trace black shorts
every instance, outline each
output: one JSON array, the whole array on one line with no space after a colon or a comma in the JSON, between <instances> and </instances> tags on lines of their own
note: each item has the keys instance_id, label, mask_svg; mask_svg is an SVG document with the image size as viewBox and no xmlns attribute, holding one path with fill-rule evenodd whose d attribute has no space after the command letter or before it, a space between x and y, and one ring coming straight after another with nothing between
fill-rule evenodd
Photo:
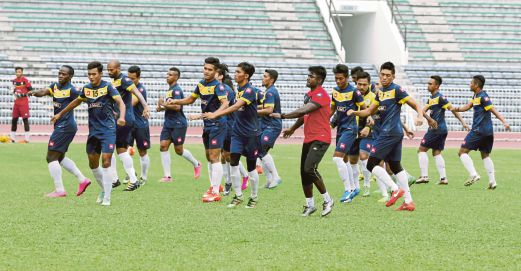
<instances>
[{"instance_id":1,"label":"black shorts","mask_svg":"<svg viewBox=\"0 0 521 271\"><path fill-rule=\"evenodd\" d=\"M313 183L317 180L321 180L322 178L317 169L320 162L327 151L330 144L324 142L318 141L313 141L308 143L304 143L302 147L301 162L301 167L300 165L301 173L301 179L303 185L308 185Z\"/></svg>"}]
</instances>

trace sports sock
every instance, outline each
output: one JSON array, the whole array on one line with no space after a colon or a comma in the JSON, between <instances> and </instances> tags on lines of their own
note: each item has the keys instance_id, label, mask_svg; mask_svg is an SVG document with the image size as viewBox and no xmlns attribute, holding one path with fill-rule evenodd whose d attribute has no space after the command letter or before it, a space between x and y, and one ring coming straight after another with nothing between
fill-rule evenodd
<instances>
[{"instance_id":1,"label":"sports sock","mask_svg":"<svg viewBox=\"0 0 521 271\"><path fill-rule=\"evenodd\" d=\"M324 200L324 202L329 202L327 203L331 202L331 198L328 192L324 192L326 193L322 194L322 196Z\"/></svg>"},{"instance_id":2,"label":"sports sock","mask_svg":"<svg viewBox=\"0 0 521 271\"><path fill-rule=\"evenodd\" d=\"M188 161L191 162L194 167L196 167L200 164L199 163L193 156L189 150L185 149L183 151L182 157Z\"/></svg>"},{"instance_id":3,"label":"sports sock","mask_svg":"<svg viewBox=\"0 0 521 271\"><path fill-rule=\"evenodd\" d=\"M401 189L402 189L405 191L404 195L404 199L405 203L409 203L413 201L412 198L408 184L408 179L407 174L405 170L403 170L397 174L396 173L397 180L398 178L398 183Z\"/></svg>"},{"instance_id":4,"label":"sports sock","mask_svg":"<svg viewBox=\"0 0 521 271\"><path fill-rule=\"evenodd\" d=\"M25 141L29 142L30 138L30 132L24 132L24 137Z\"/></svg>"},{"instance_id":5,"label":"sports sock","mask_svg":"<svg viewBox=\"0 0 521 271\"><path fill-rule=\"evenodd\" d=\"M346 166L348 174L347 173L349 183L350 185L350 190L348 191L353 191L355 189L355 185L353 177L353 170L349 163L350 162L344 163L345 167ZM343 163L343 160L342 161Z\"/></svg>"},{"instance_id":6,"label":"sports sock","mask_svg":"<svg viewBox=\"0 0 521 271\"><path fill-rule=\"evenodd\" d=\"M353 172L352 177L353 175L353 179L354 189L359 189L360 187L359 181L358 179L359 175L359 171L358 164L352 164L348 165L350 166Z\"/></svg>"},{"instance_id":7,"label":"sports sock","mask_svg":"<svg viewBox=\"0 0 521 271\"><path fill-rule=\"evenodd\" d=\"M483 159L484 166L487 172L487 174L489 178L489 184L496 184L495 175L495 171L493 162L490 157L485 157L487 158Z\"/></svg>"},{"instance_id":8,"label":"sports sock","mask_svg":"<svg viewBox=\"0 0 521 271\"><path fill-rule=\"evenodd\" d=\"M161 160L164 174L164 177L171 177L171 170L170 166L171 166L170 154L168 150L166 151L161 151Z\"/></svg>"},{"instance_id":9,"label":"sports sock","mask_svg":"<svg viewBox=\"0 0 521 271\"><path fill-rule=\"evenodd\" d=\"M103 183L104 201L110 201L111 197L112 185L112 181L113 177L112 174L112 170L109 168L104 168L102 169L103 175Z\"/></svg>"},{"instance_id":10,"label":"sports sock","mask_svg":"<svg viewBox=\"0 0 521 271\"><path fill-rule=\"evenodd\" d=\"M211 162L208 161L207 164L207 169L209 178L211 181L212 171L212 166Z\"/></svg>"},{"instance_id":11,"label":"sports sock","mask_svg":"<svg viewBox=\"0 0 521 271\"><path fill-rule=\"evenodd\" d=\"M67 157L64 157L62 161L60 162L61 166L76 177L79 182L81 182L85 180L86 178L81 172L76 165L75 162Z\"/></svg>"},{"instance_id":12,"label":"sports sock","mask_svg":"<svg viewBox=\"0 0 521 271\"><path fill-rule=\"evenodd\" d=\"M241 177L239 166L230 166L231 172L231 177L234 189L237 196L242 196L242 175Z\"/></svg>"},{"instance_id":13,"label":"sports sock","mask_svg":"<svg viewBox=\"0 0 521 271\"><path fill-rule=\"evenodd\" d=\"M306 198L306 203L308 207L313 207L315 206L313 197L309 198Z\"/></svg>"},{"instance_id":14,"label":"sports sock","mask_svg":"<svg viewBox=\"0 0 521 271\"><path fill-rule=\"evenodd\" d=\"M246 169L244 167L241 161L239 161L239 167L240 173L242 177L248 177L248 173Z\"/></svg>"},{"instance_id":15,"label":"sports sock","mask_svg":"<svg viewBox=\"0 0 521 271\"><path fill-rule=\"evenodd\" d=\"M119 179L117 171L117 168L116 155L117 154L113 153L111 159L111 165L110 167L112 171L112 175L113 179L112 182L114 183Z\"/></svg>"},{"instance_id":16,"label":"sports sock","mask_svg":"<svg viewBox=\"0 0 521 271\"><path fill-rule=\"evenodd\" d=\"M346 191L350 191L352 190L350 181L348 175L348 170L346 165L341 157L333 157L333 162L334 162L336 166L340 177L344 185L344 190Z\"/></svg>"},{"instance_id":17,"label":"sports sock","mask_svg":"<svg viewBox=\"0 0 521 271\"><path fill-rule=\"evenodd\" d=\"M434 156L435 161L436 165L440 178L441 179L446 179L447 176L446 175L445 163L444 159L441 154Z\"/></svg>"},{"instance_id":18,"label":"sports sock","mask_svg":"<svg viewBox=\"0 0 521 271\"><path fill-rule=\"evenodd\" d=\"M143 155L145 156L140 157L141 173L141 178L145 180L147 180L149 167L150 165L150 159L148 155L148 154Z\"/></svg>"},{"instance_id":19,"label":"sports sock","mask_svg":"<svg viewBox=\"0 0 521 271\"><path fill-rule=\"evenodd\" d=\"M96 181L99 184L103 191L104 188L103 183L103 172L101 167L97 167L99 168L91 169L91 170Z\"/></svg>"},{"instance_id":20,"label":"sports sock","mask_svg":"<svg viewBox=\"0 0 521 271\"><path fill-rule=\"evenodd\" d=\"M272 173L265 164L265 163L262 159L261 161L261 165L268 184L272 184L270 183L274 182L273 174Z\"/></svg>"},{"instance_id":21,"label":"sports sock","mask_svg":"<svg viewBox=\"0 0 521 271\"><path fill-rule=\"evenodd\" d=\"M385 169L378 165L373 168L372 173L379 179L388 187L390 187L392 191L396 191L398 188L398 186L394 183L389 175L386 171Z\"/></svg>"},{"instance_id":22,"label":"sports sock","mask_svg":"<svg viewBox=\"0 0 521 271\"><path fill-rule=\"evenodd\" d=\"M253 198L257 198L258 194L259 181L259 177L258 173L255 168L253 171L249 172L249 178L251 189L251 197Z\"/></svg>"},{"instance_id":23,"label":"sports sock","mask_svg":"<svg viewBox=\"0 0 521 271\"><path fill-rule=\"evenodd\" d=\"M61 167L58 161L53 161L49 163L48 162L48 167L50 174L53 179L55 187L55 191L58 192L65 192L65 191L62 180L62 172Z\"/></svg>"},{"instance_id":24,"label":"sports sock","mask_svg":"<svg viewBox=\"0 0 521 271\"><path fill-rule=\"evenodd\" d=\"M370 187L370 184L371 172L367 170L367 165L368 159L364 160L360 160L362 167L362 171L364 178L364 187Z\"/></svg>"},{"instance_id":25,"label":"sports sock","mask_svg":"<svg viewBox=\"0 0 521 271\"><path fill-rule=\"evenodd\" d=\"M225 181L226 184L230 184L232 183L230 173L230 164L227 162L222 164L223 168L223 174Z\"/></svg>"},{"instance_id":26,"label":"sports sock","mask_svg":"<svg viewBox=\"0 0 521 271\"><path fill-rule=\"evenodd\" d=\"M429 160L428 156L426 152L419 152L418 154L418 158L420 170L420 173L421 177L428 177L428 172Z\"/></svg>"},{"instance_id":27,"label":"sports sock","mask_svg":"<svg viewBox=\"0 0 521 271\"><path fill-rule=\"evenodd\" d=\"M386 187L385 183L378 178L376 178L376 181L380 192L383 198L384 197L388 197L387 187Z\"/></svg>"},{"instance_id":28,"label":"sports sock","mask_svg":"<svg viewBox=\"0 0 521 271\"><path fill-rule=\"evenodd\" d=\"M211 181L212 191L214 194L218 194L219 192L219 186L220 186L223 175L223 168L221 162L216 162L218 163L212 163L212 170Z\"/></svg>"},{"instance_id":29,"label":"sports sock","mask_svg":"<svg viewBox=\"0 0 521 271\"><path fill-rule=\"evenodd\" d=\"M12 141L16 141L16 132L11 131L10 134L10 138Z\"/></svg>"},{"instance_id":30,"label":"sports sock","mask_svg":"<svg viewBox=\"0 0 521 271\"><path fill-rule=\"evenodd\" d=\"M262 158L262 162L266 165L266 167L270 172L272 174L273 180L280 180L280 177L276 168L273 157L268 153Z\"/></svg>"},{"instance_id":31,"label":"sports sock","mask_svg":"<svg viewBox=\"0 0 521 271\"><path fill-rule=\"evenodd\" d=\"M125 171L129 177L131 183L136 183L137 181L137 179L134 167L132 158L128 152L124 152L118 155L123 164Z\"/></svg>"},{"instance_id":32,"label":"sports sock","mask_svg":"<svg viewBox=\"0 0 521 271\"><path fill-rule=\"evenodd\" d=\"M473 164L473 162L471 158L468 154L464 153L460 155L460 159L464 166L468 172L470 176L477 176L477 173Z\"/></svg>"}]
</instances>

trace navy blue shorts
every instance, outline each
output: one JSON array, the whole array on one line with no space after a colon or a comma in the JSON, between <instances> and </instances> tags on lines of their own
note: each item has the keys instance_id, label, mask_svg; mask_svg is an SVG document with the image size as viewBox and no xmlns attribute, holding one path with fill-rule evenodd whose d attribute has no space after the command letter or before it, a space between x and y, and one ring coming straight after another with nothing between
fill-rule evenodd
<instances>
[{"instance_id":1,"label":"navy blue shorts","mask_svg":"<svg viewBox=\"0 0 521 271\"><path fill-rule=\"evenodd\" d=\"M444 150L445 142L447 137L447 133L442 134L438 134L428 131L424 136L420 144L420 146L430 149L437 150Z\"/></svg>"},{"instance_id":2,"label":"navy blue shorts","mask_svg":"<svg viewBox=\"0 0 521 271\"><path fill-rule=\"evenodd\" d=\"M226 134L227 131L226 126L219 126L215 126L205 127L203 131L203 135L202 136L205 149L222 149Z\"/></svg>"},{"instance_id":3,"label":"navy blue shorts","mask_svg":"<svg viewBox=\"0 0 521 271\"><path fill-rule=\"evenodd\" d=\"M223 147L222 149L226 152L230 152L231 140L231 136L232 126L230 126L229 123L226 127L226 133L225 138L223 142Z\"/></svg>"},{"instance_id":4,"label":"navy blue shorts","mask_svg":"<svg viewBox=\"0 0 521 271\"><path fill-rule=\"evenodd\" d=\"M260 145L259 144L259 136L249 136L247 137L233 134L231 141L231 148L230 153L236 153L240 154L250 160L257 159Z\"/></svg>"},{"instance_id":5,"label":"navy blue shorts","mask_svg":"<svg viewBox=\"0 0 521 271\"><path fill-rule=\"evenodd\" d=\"M335 152L341 152L347 154L348 154L352 146L354 145L357 138L357 134L356 131L348 130L344 131L339 132L341 133L337 133L336 141L336 145Z\"/></svg>"},{"instance_id":6,"label":"navy blue shorts","mask_svg":"<svg viewBox=\"0 0 521 271\"><path fill-rule=\"evenodd\" d=\"M269 150L273 148L275 143L281 132L281 129L265 128L267 129L264 129L259 137L260 146L259 153L259 157L263 157L267 154Z\"/></svg>"},{"instance_id":7,"label":"navy blue shorts","mask_svg":"<svg viewBox=\"0 0 521 271\"><path fill-rule=\"evenodd\" d=\"M86 146L86 152L89 154L93 154L93 153L97 154L104 153L113 153L115 149L116 137L115 131L114 133L107 133L103 135L95 136L93 136L89 135Z\"/></svg>"},{"instance_id":8,"label":"navy blue shorts","mask_svg":"<svg viewBox=\"0 0 521 271\"><path fill-rule=\"evenodd\" d=\"M126 125L124 126L117 126L116 131L116 148L128 148L133 127L133 125Z\"/></svg>"},{"instance_id":9,"label":"navy blue shorts","mask_svg":"<svg viewBox=\"0 0 521 271\"><path fill-rule=\"evenodd\" d=\"M352 156L356 156L359 155L360 151L360 144L361 138L357 138L353 143L350 148L348 152L348 155Z\"/></svg>"},{"instance_id":10,"label":"navy blue shorts","mask_svg":"<svg viewBox=\"0 0 521 271\"><path fill-rule=\"evenodd\" d=\"M359 145L360 151L367 152L365 153L370 153L370 151L372 147L373 143L373 139L371 138L361 138L360 144Z\"/></svg>"},{"instance_id":11,"label":"navy blue shorts","mask_svg":"<svg viewBox=\"0 0 521 271\"><path fill-rule=\"evenodd\" d=\"M66 132L57 130L54 130L49 140L48 145L48 151L53 151L61 153L66 153L70 144L73 140L77 131L78 130Z\"/></svg>"},{"instance_id":12,"label":"navy blue shorts","mask_svg":"<svg viewBox=\"0 0 521 271\"><path fill-rule=\"evenodd\" d=\"M467 134L467 135L464 140L463 144L460 146L463 148L471 150L479 150L480 152L491 153L493 146L494 138L493 134L491 135L483 135L478 132L472 131Z\"/></svg>"},{"instance_id":13,"label":"navy blue shorts","mask_svg":"<svg viewBox=\"0 0 521 271\"><path fill-rule=\"evenodd\" d=\"M163 128L160 135L160 141L169 140L176 146L183 145L186 137L187 127L172 128L168 128L164 127Z\"/></svg>"},{"instance_id":14,"label":"navy blue shorts","mask_svg":"<svg viewBox=\"0 0 521 271\"><path fill-rule=\"evenodd\" d=\"M386 135L382 134L374 141L370 151L370 157L374 157L387 162L390 161L401 161L402 148L402 144L403 136L401 135Z\"/></svg>"},{"instance_id":15,"label":"navy blue shorts","mask_svg":"<svg viewBox=\"0 0 521 271\"><path fill-rule=\"evenodd\" d=\"M150 147L150 136L149 127L147 126L148 127L140 128L134 127L131 132L129 143L129 146L133 146L135 140L138 149L143 150L149 149Z\"/></svg>"}]
</instances>

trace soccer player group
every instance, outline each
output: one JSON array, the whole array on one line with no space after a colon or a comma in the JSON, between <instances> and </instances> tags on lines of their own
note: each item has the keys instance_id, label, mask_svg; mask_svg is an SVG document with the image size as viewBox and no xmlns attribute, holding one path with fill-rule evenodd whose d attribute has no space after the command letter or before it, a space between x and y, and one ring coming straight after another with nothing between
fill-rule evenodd
<instances>
[{"instance_id":1,"label":"soccer player group","mask_svg":"<svg viewBox=\"0 0 521 271\"><path fill-rule=\"evenodd\" d=\"M469 132L459 151L460 158L470 176L465 185L471 185L480 179L468 154L472 150L479 150L489 177L489 189L496 189L494 166L490 158L493 142L492 112L507 129L511 128L493 106L489 97L484 90L485 78L478 74L471 79L470 88L474 95L469 103L456 108L438 91L443 79L433 75L427 85L431 96L423 109L402 87L394 83L395 69L393 63L387 62L380 66L378 83L372 83L370 75L359 67L353 68L350 74L347 65L339 64L333 68L336 85L331 96L322 88L327 72L323 66L310 66L306 85L310 90L306 93L303 106L289 113L281 113L280 96L275 86L278 76L277 70L266 69L261 82L266 91L260 91L250 83L256 67L247 62L240 62L235 69L236 92L227 66L214 57L209 57L204 60L203 77L190 96L184 97L183 91L177 83L182 72L174 66L168 70L166 80L169 87L164 98L159 99L156 110L166 112L160 138L160 147L164 176L160 182L171 182L169 145L173 144L176 152L194 166L194 178L200 178L202 164L187 150L183 148L187 129L187 120L203 119L204 125L202 137L208 166L210 188L203 195L203 202L221 201L221 193L228 196L233 188L235 194L227 207L233 208L245 201L243 191L250 181L251 193L245 207L254 209L258 200L259 177L256 167L259 158L266 175L266 188L275 188L282 182L269 151L280 134L286 139L304 124L304 142L302 148L300 175L306 202L302 216L308 216L316 211L313 196L313 184L317 187L324 200L321 216L331 214L334 203L317 168L331 142L331 127L337 127L336 144L333 159L345 188L340 202L350 203L360 192L358 177L361 167L364 180L364 196L369 196L371 172L375 177L384 202L388 208L403 196L405 201L397 210L415 211L415 207L409 187L413 183L428 183L428 157L426 153L431 148L440 176L439 185L448 184L442 152L447 134L447 128L444 117L446 110L451 110ZM122 74L119 61L113 60L106 65L112 83L102 80L103 65L96 61L89 63L87 69L90 83L78 90L70 83L75 71L68 64L61 67L57 82L40 91L30 91L28 95L53 97L54 111L54 131L49 141L47 159L49 170L56 187L47 197L66 197L62 181L61 165L78 178L78 197L90 186L90 181L65 154L77 130L72 110L83 102L88 104L89 132L86 149L92 173L102 189L96 201L102 205L110 205L111 190L121 184L117 176L114 150L118 153L129 179L128 184L124 191L133 191L146 183L150 161L147 152L151 145L148 124L149 109L144 86L139 82L141 70L136 66L129 67L127 76ZM421 175L416 181L401 166L402 142L405 130L408 136L413 135L400 120L401 107L405 102L418 113L415 125L422 125L425 117L430 127L421 142L418 152ZM141 175L138 180L128 148L135 141L139 152L141 165ZM182 106L192 104L201 99L201 114L184 115ZM473 127L468 127L459 114L474 108ZM298 118L294 125L282 132L282 119ZM240 162L241 155L247 159L246 171ZM224 176L225 187L220 186Z\"/></svg>"}]
</instances>

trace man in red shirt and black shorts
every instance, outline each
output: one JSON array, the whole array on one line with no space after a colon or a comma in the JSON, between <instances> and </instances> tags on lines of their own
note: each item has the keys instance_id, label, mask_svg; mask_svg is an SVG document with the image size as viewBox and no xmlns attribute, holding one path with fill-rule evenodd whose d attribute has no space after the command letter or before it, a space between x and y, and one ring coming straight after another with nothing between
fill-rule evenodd
<instances>
[{"instance_id":1,"label":"man in red shirt and black shorts","mask_svg":"<svg viewBox=\"0 0 521 271\"><path fill-rule=\"evenodd\" d=\"M13 86L13 94L15 98L12 115L12 124L10 137L12 142L14 143L16 139L16 133L18 121L20 117L23 119L25 134L24 143L29 143L29 123L28 119L30 115L29 112L29 101L27 93L33 89L30 82L27 78L23 76L23 68L17 66L15 69L16 78L12 80Z\"/></svg>"},{"instance_id":2,"label":"man in red shirt and black shorts","mask_svg":"<svg viewBox=\"0 0 521 271\"><path fill-rule=\"evenodd\" d=\"M301 161L301 179L306 201L302 215L307 217L316 211L313 198L313 183L322 195L324 200L323 207L322 216L326 216L331 213L334 202L327 191L322 178L317 169L318 165L321 161L331 142L331 131L329 122L330 114L330 105L331 101L327 92L323 89L322 85L326 77L326 69L321 66L312 66L308 68L307 86L311 90L305 95L304 106L290 113L282 114L273 113L269 116L275 117L279 117L283 119L299 118L292 127L283 131L284 138L289 138L294 132L298 128L304 124L304 143L302 148Z\"/></svg>"}]
</instances>

